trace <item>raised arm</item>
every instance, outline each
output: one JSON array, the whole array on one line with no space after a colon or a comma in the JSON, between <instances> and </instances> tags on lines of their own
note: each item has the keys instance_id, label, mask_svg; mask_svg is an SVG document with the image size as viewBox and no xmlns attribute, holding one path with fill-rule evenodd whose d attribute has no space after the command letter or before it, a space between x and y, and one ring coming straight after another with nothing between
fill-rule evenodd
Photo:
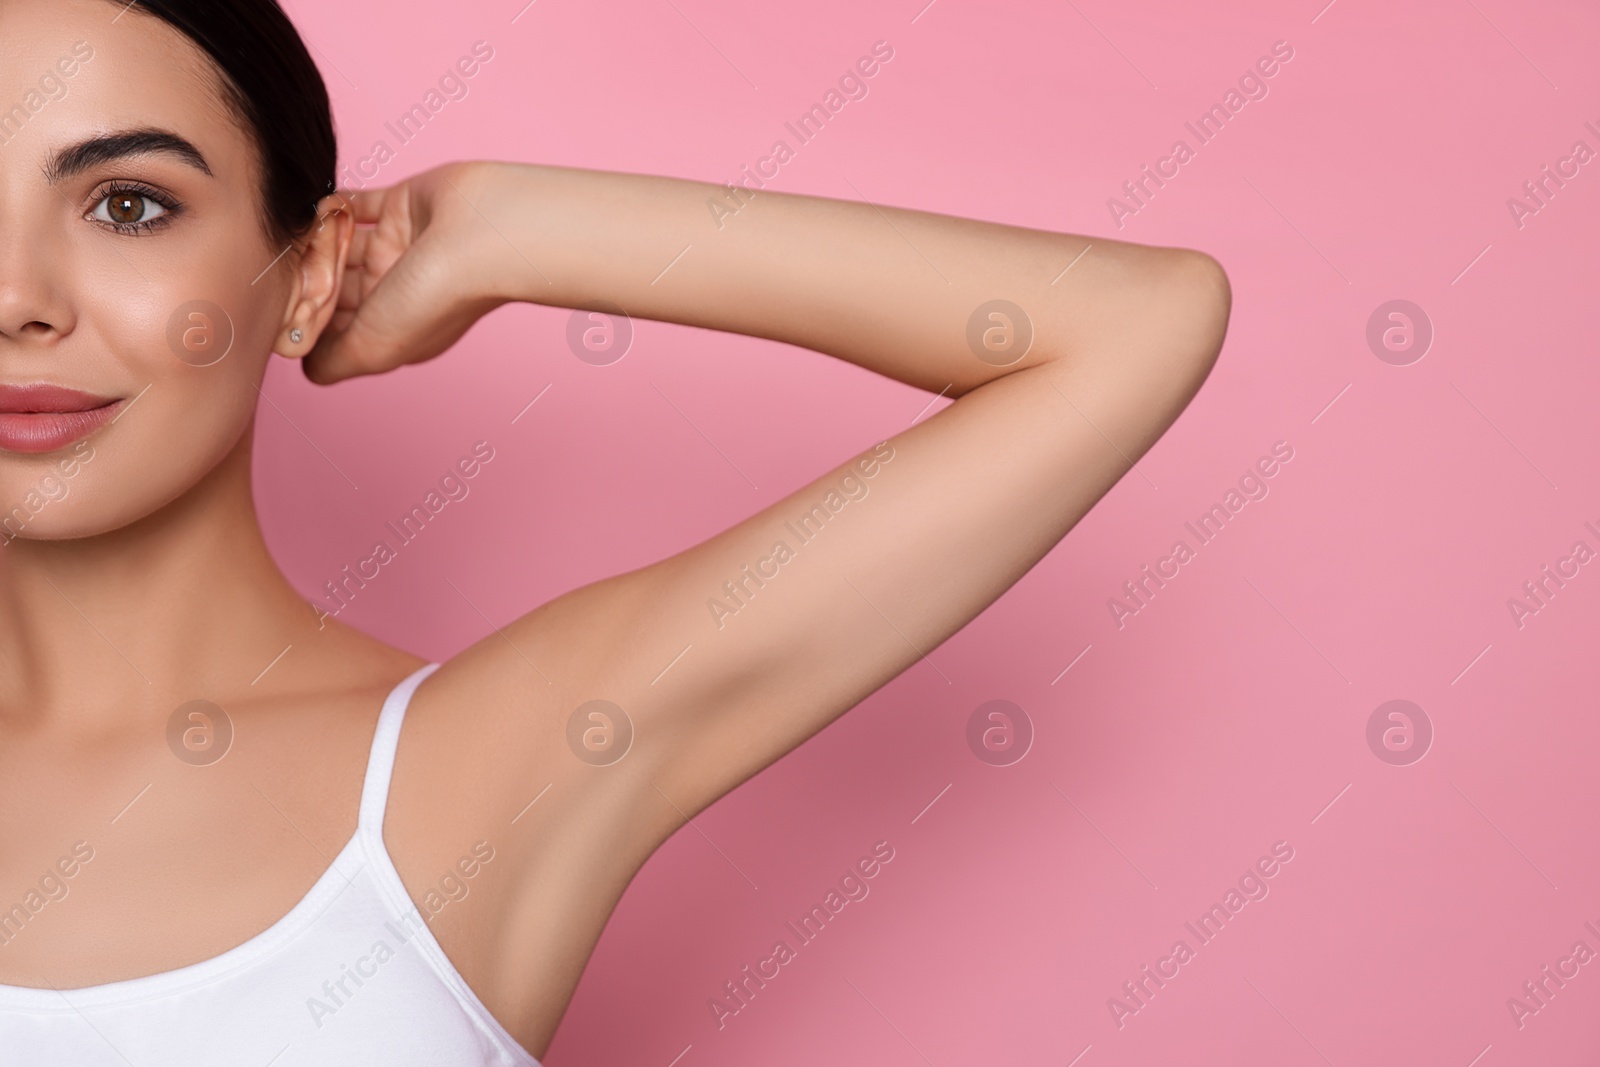
<instances>
[{"instance_id":1,"label":"raised arm","mask_svg":"<svg viewBox=\"0 0 1600 1067\"><path fill-rule=\"evenodd\" d=\"M728 202L724 188L689 180L490 163L438 170L391 191L358 196L357 218L378 228L357 235L344 310L307 369L320 381L377 370L439 351L487 308L512 299L578 307L618 304L630 315L766 337L818 350L955 401L730 529L656 564L573 591L513 622L445 666L418 697L423 722L402 746L400 771L422 782L396 814L447 838L451 820L500 825L502 809L554 783L531 819L537 844L516 845L509 865L525 864L540 909L569 915L590 905L559 880L623 885L653 848L686 819L919 661L996 599L1049 551L1170 425L1204 380L1223 342L1231 295L1222 268L1203 253L1032 230L862 203L759 191L730 216L707 205ZM623 708L635 734L628 755L607 767L585 764L567 746L568 719L579 705L600 698ZM586 952L599 923L544 927L530 904L525 935ZM426 783L472 766L474 788L444 801ZM564 875L541 869L559 853Z\"/></svg>"}]
</instances>

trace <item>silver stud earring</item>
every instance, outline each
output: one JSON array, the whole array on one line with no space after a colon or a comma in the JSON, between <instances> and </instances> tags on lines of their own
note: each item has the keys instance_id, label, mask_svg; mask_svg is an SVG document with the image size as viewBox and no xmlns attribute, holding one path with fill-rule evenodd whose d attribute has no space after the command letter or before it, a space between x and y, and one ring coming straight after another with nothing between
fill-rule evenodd
<instances>
[{"instance_id":1,"label":"silver stud earring","mask_svg":"<svg viewBox=\"0 0 1600 1067\"><path fill-rule=\"evenodd\" d=\"M297 328L292 328L289 334L290 342L297 344L301 342L303 338L303 333L301 329Z\"/></svg>"}]
</instances>

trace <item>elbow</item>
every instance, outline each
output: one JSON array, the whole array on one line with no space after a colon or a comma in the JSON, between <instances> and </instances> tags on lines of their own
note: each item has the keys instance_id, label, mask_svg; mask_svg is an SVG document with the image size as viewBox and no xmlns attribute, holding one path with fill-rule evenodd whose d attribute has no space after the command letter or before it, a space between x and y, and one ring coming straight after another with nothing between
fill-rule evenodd
<instances>
[{"instance_id":1,"label":"elbow","mask_svg":"<svg viewBox=\"0 0 1600 1067\"><path fill-rule=\"evenodd\" d=\"M1207 299L1211 317L1211 338L1214 349L1212 359L1219 353L1224 341L1231 313L1232 294L1230 281L1225 269L1219 261L1204 253L1198 253L1203 259L1208 294Z\"/></svg>"},{"instance_id":2,"label":"elbow","mask_svg":"<svg viewBox=\"0 0 1600 1067\"><path fill-rule=\"evenodd\" d=\"M1181 371L1197 392L1214 366L1223 346L1231 313L1231 285L1226 271L1220 262L1209 254L1191 249L1175 249L1171 282L1171 323L1175 330L1171 351L1181 365Z\"/></svg>"},{"instance_id":3,"label":"elbow","mask_svg":"<svg viewBox=\"0 0 1600 1067\"><path fill-rule=\"evenodd\" d=\"M1229 278L1222 264L1208 253L1183 248L1182 255L1187 311L1194 316L1195 341L1200 355L1208 364L1214 361L1223 344L1231 312L1232 293Z\"/></svg>"}]
</instances>

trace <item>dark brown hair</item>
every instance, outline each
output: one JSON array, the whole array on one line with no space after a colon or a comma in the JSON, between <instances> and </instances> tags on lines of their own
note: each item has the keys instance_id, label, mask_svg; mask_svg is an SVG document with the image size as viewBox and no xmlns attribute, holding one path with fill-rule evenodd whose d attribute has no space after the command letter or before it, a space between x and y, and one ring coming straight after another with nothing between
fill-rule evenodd
<instances>
[{"instance_id":1,"label":"dark brown hair","mask_svg":"<svg viewBox=\"0 0 1600 1067\"><path fill-rule=\"evenodd\" d=\"M301 37L276 0L137 0L131 10L159 19L190 39L213 60L220 72L228 101L258 145L263 172L262 191L263 222L270 236L283 243L305 234L316 220L318 201L335 190L337 146L327 88Z\"/></svg>"}]
</instances>

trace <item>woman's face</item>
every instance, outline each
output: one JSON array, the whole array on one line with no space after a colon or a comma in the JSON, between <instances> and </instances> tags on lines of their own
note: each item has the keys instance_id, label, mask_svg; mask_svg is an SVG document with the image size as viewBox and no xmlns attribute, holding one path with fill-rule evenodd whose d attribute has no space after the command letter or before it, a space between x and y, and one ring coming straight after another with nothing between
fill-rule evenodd
<instances>
[{"instance_id":1,"label":"woman's face","mask_svg":"<svg viewBox=\"0 0 1600 1067\"><path fill-rule=\"evenodd\" d=\"M0 546L12 538L63 539L103 533L144 517L185 493L227 456L250 426L266 361L280 335L294 287L293 254L273 245L261 224L259 163L253 143L224 103L218 77L200 49L160 20L103 0L0 0Z\"/></svg>"}]
</instances>

